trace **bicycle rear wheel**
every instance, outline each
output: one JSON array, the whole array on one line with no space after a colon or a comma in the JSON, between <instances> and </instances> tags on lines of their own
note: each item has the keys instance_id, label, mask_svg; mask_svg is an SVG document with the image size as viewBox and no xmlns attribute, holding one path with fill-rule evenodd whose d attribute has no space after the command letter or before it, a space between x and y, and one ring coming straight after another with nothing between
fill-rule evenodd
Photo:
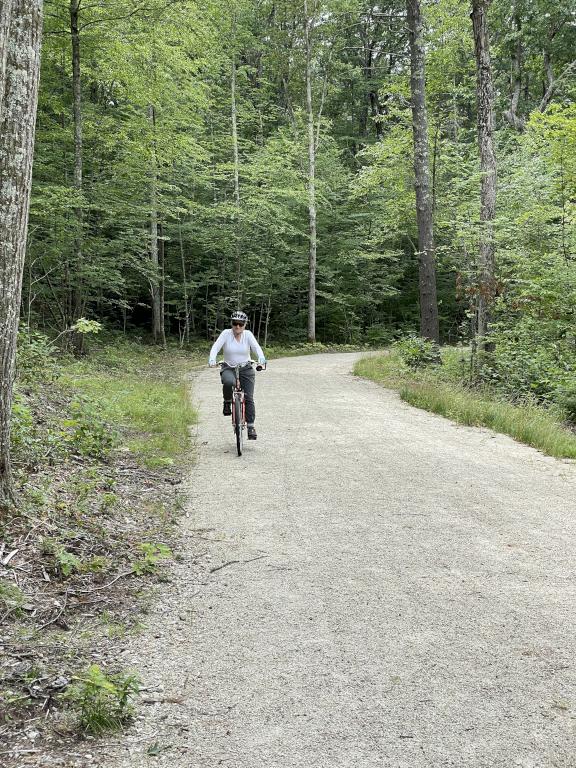
<instances>
[{"instance_id":1,"label":"bicycle rear wheel","mask_svg":"<svg viewBox=\"0 0 576 768\"><path fill-rule=\"evenodd\" d=\"M243 442L242 415L242 404L239 396L234 399L234 428L236 439L238 457L242 455Z\"/></svg>"}]
</instances>

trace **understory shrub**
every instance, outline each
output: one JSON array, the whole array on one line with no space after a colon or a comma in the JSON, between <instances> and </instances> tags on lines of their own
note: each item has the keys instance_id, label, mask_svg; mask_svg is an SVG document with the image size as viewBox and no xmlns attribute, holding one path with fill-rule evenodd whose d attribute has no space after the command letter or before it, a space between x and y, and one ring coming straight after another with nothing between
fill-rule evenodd
<instances>
[{"instance_id":1,"label":"understory shrub","mask_svg":"<svg viewBox=\"0 0 576 768\"><path fill-rule=\"evenodd\" d=\"M118 432L109 423L102 418L101 409L97 401L79 394L70 406L70 417L63 422L68 434L68 440L72 448L81 455L101 460L105 460L118 441Z\"/></svg>"},{"instance_id":2,"label":"understory shrub","mask_svg":"<svg viewBox=\"0 0 576 768\"><path fill-rule=\"evenodd\" d=\"M134 674L107 674L97 665L91 665L83 676L79 677L66 693L65 697L74 710L78 711L80 728L84 731L93 734L100 734L106 731L116 730L129 721L135 712L132 701L139 690L139 680Z\"/></svg>"},{"instance_id":3,"label":"understory shrub","mask_svg":"<svg viewBox=\"0 0 576 768\"><path fill-rule=\"evenodd\" d=\"M412 369L416 369L432 365L442 364L439 346L434 342L419 336L411 335L396 341L393 346L398 352L401 358L406 365Z\"/></svg>"},{"instance_id":4,"label":"understory shrub","mask_svg":"<svg viewBox=\"0 0 576 768\"><path fill-rule=\"evenodd\" d=\"M48 337L37 331L30 331L21 329L18 336L16 369L19 382L29 385L33 385L43 382L51 382L58 378L60 371L60 367L56 358L56 350Z\"/></svg>"}]
</instances>

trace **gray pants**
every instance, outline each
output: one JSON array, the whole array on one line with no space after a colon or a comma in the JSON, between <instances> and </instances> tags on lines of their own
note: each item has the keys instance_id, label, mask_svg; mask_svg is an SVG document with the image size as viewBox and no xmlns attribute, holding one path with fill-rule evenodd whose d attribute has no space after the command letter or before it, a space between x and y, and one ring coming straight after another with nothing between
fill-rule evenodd
<instances>
[{"instance_id":1,"label":"gray pants","mask_svg":"<svg viewBox=\"0 0 576 768\"><path fill-rule=\"evenodd\" d=\"M239 371L241 385L245 395L245 400L246 420L248 425L253 425L256 417L254 398L253 400L255 381L255 372L252 366L241 367ZM225 401L232 401L232 392L236 381L234 368L224 367L220 372L223 389L223 396Z\"/></svg>"}]
</instances>

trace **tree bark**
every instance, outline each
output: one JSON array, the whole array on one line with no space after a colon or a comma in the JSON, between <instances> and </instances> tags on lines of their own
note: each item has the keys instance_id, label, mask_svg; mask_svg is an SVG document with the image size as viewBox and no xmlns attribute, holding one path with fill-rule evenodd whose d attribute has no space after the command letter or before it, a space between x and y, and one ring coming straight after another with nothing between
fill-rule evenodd
<instances>
[{"instance_id":1,"label":"tree bark","mask_svg":"<svg viewBox=\"0 0 576 768\"><path fill-rule=\"evenodd\" d=\"M150 206L150 245L149 250L152 272L150 283L152 307L152 327L153 343L158 344L163 344L163 321L161 309L159 254L157 186L158 168L156 142L156 122L154 105L150 104L147 111L152 133L151 159Z\"/></svg>"},{"instance_id":2,"label":"tree bark","mask_svg":"<svg viewBox=\"0 0 576 768\"><path fill-rule=\"evenodd\" d=\"M12 19L13 0L0 0L0 121L2 118L2 113L6 83L6 68L8 48L8 44Z\"/></svg>"},{"instance_id":3,"label":"tree bark","mask_svg":"<svg viewBox=\"0 0 576 768\"><path fill-rule=\"evenodd\" d=\"M436 274L433 231L433 203L430 184L427 113L425 95L425 55L423 41L423 28L420 4L420 0L407 0L407 17L409 32L411 59L411 83L416 204L416 213L418 229L420 315L420 334L425 338L439 342L439 327L436 285Z\"/></svg>"},{"instance_id":4,"label":"tree bark","mask_svg":"<svg viewBox=\"0 0 576 768\"><path fill-rule=\"evenodd\" d=\"M543 55L544 61L544 67L546 72L548 84L546 90L538 107L538 111L544 112L550 103L560 82L571 75L576 69L576 60L567 65L559 77L555 79L551 59L549 52L545 51Z\"/></svg>"},{"instance_id":5,"label":"tree bark","mask_svg":"<svg viewBox=\"0 0 576 768\"><path fill-rule=\"evenodd\" d=\"M317 255L317 238L315 180L316 149L315 140L312 94L311 27L312 20L308 12L308 1L304 0L304 23L306 58L306 105L308 132L308 198L309 220L309 273L308 296L308 342L316 342L316 277Z\"/></svg>"},{"instance_id":6,"label":"tree bark","mask_svg":"<svg viewBox=\"0 0 576 768\"><path fill-rule=\"evenodd\" d=\"M0 509L9 507L13 500L13 485L10 454L10 432L16 347L29 208L40 63L40 52L42 17L42 0L15 0L10 6L2 6L0 13L3 22L11 21L4 37L4 50L1 55L5 62L0 111L0 224Z\"/></svg>"},{"instance_id":7,"label":"tree bark","mask_svg":"<svg viewBox=\"0 0 576 768\"><path fill-rule=\"evenodd\" d=\"M166 349L165 320L165 242L162 222L158 220L158 257L159 279L159 302L160 328L159 341L162 347Z\"/></svg>"},{"instance_id":8,"label":"tree bark","mask_svg":"<svg viewBox=\"0 0 576 768\"><path fill-rule=\"evenodd\" d=\"M242 302L241 279L241 251L239 237L240 190L239 183L239 161L238 140L237 117L236 80L236 57L234 52L232 59L231 80L231 118L233 150L234 186L235 216L234 236L235 240L236 258L237 308L241 308Z\"/></svg>"},{"instance_id":9,"label":"tree bark","mask_svg":"<svg viewBox=\"0 0 576 768\"><path fill-rule=\"evenodd\" d=\"M504 112L505 119L518 131L521 132L525 129L525 119L518 115L518 108L520 96L522 88L522 72L521 68L522 56L521 21L519 14L515 12L513 17L514 25L517 37L515 47L511 56L512 72L512 85L509 109Z\"/></svg>"},{"instance_id":10,"label":"tree bark","mask_svg":"<svg viewBox=\"0 0 576 768\"><path fill-rule=\"evenodd\" d=\"M186 265L183 241L180 214L178 217L178 227L180 254L182 274L183 284L184 315L185 319L183 332L180 346L183 346L183 343L189 343L190 337L190 310L189 303Z\"/></svg>"},{"instance_id":11,"label":"tree bark","mask_svg":"<svg viewBox=\"0 0 576 768\"><path fill-rule=\"evenodd\" d=\"M82 112L79 19L80 0L70 0L70 23L72 54L73 123L74 127L74 162L73 185L78 198L81 198L83 189L83 145ZM82 268L83 264L83 210L80 204L75 208L76 228L74 239L74 266L72 308L72 323L83 315L84 307ZM80 353L83 338L83 334L73 334L72 341L76 351Z\"/></svg>"},{"instance_id":12,"label":"tree bark","mask_svg":"<svg viewBox=\"0 0 576 768\"><path fill-rule=\"evenodd\" d=\"M494 94L489 43L489 35L487 15L491 0L472 0L472 19L476 58L477 78L476 88L477 94L477 121L481 176L480 203L480 222L481 226L478 271L476 318L476 333L483 340L482 344L485 349L489 349L489 344L486 340L489 330L490 312L495 293L495 257L494 224L496 201L496 159L493 140L494 134Z\"/></svg>"}]
</instances>

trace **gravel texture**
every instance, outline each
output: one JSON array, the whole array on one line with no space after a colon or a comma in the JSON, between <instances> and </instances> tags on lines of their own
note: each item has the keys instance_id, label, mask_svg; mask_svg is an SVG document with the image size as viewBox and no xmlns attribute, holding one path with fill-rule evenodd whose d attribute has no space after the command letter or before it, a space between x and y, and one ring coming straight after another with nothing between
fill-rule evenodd
<instances>
[{"instance_id":1,"label":"gravel texture","mask_svg":"<svg viewBox=\"0 0 576 768\"><path fill-rule=\"evenodd\" d=\"M576 626L574 565L576 552L576 465L546 457L491 431L460 426L402 403L396 394L350 374L356 355L336 354L274 360L256 382L258 440L237 458L229 421L222 416L219 377L209 369L197 376L193 393L199 402L198 461L190 476L191 507L182 528L189 545L149 619L147 632L131 640L122 660L140 670L146 687L135 726L99 753L102 768L217 768L489 768L567 768L576 766Z\"/></svg>"}]
</instances>

